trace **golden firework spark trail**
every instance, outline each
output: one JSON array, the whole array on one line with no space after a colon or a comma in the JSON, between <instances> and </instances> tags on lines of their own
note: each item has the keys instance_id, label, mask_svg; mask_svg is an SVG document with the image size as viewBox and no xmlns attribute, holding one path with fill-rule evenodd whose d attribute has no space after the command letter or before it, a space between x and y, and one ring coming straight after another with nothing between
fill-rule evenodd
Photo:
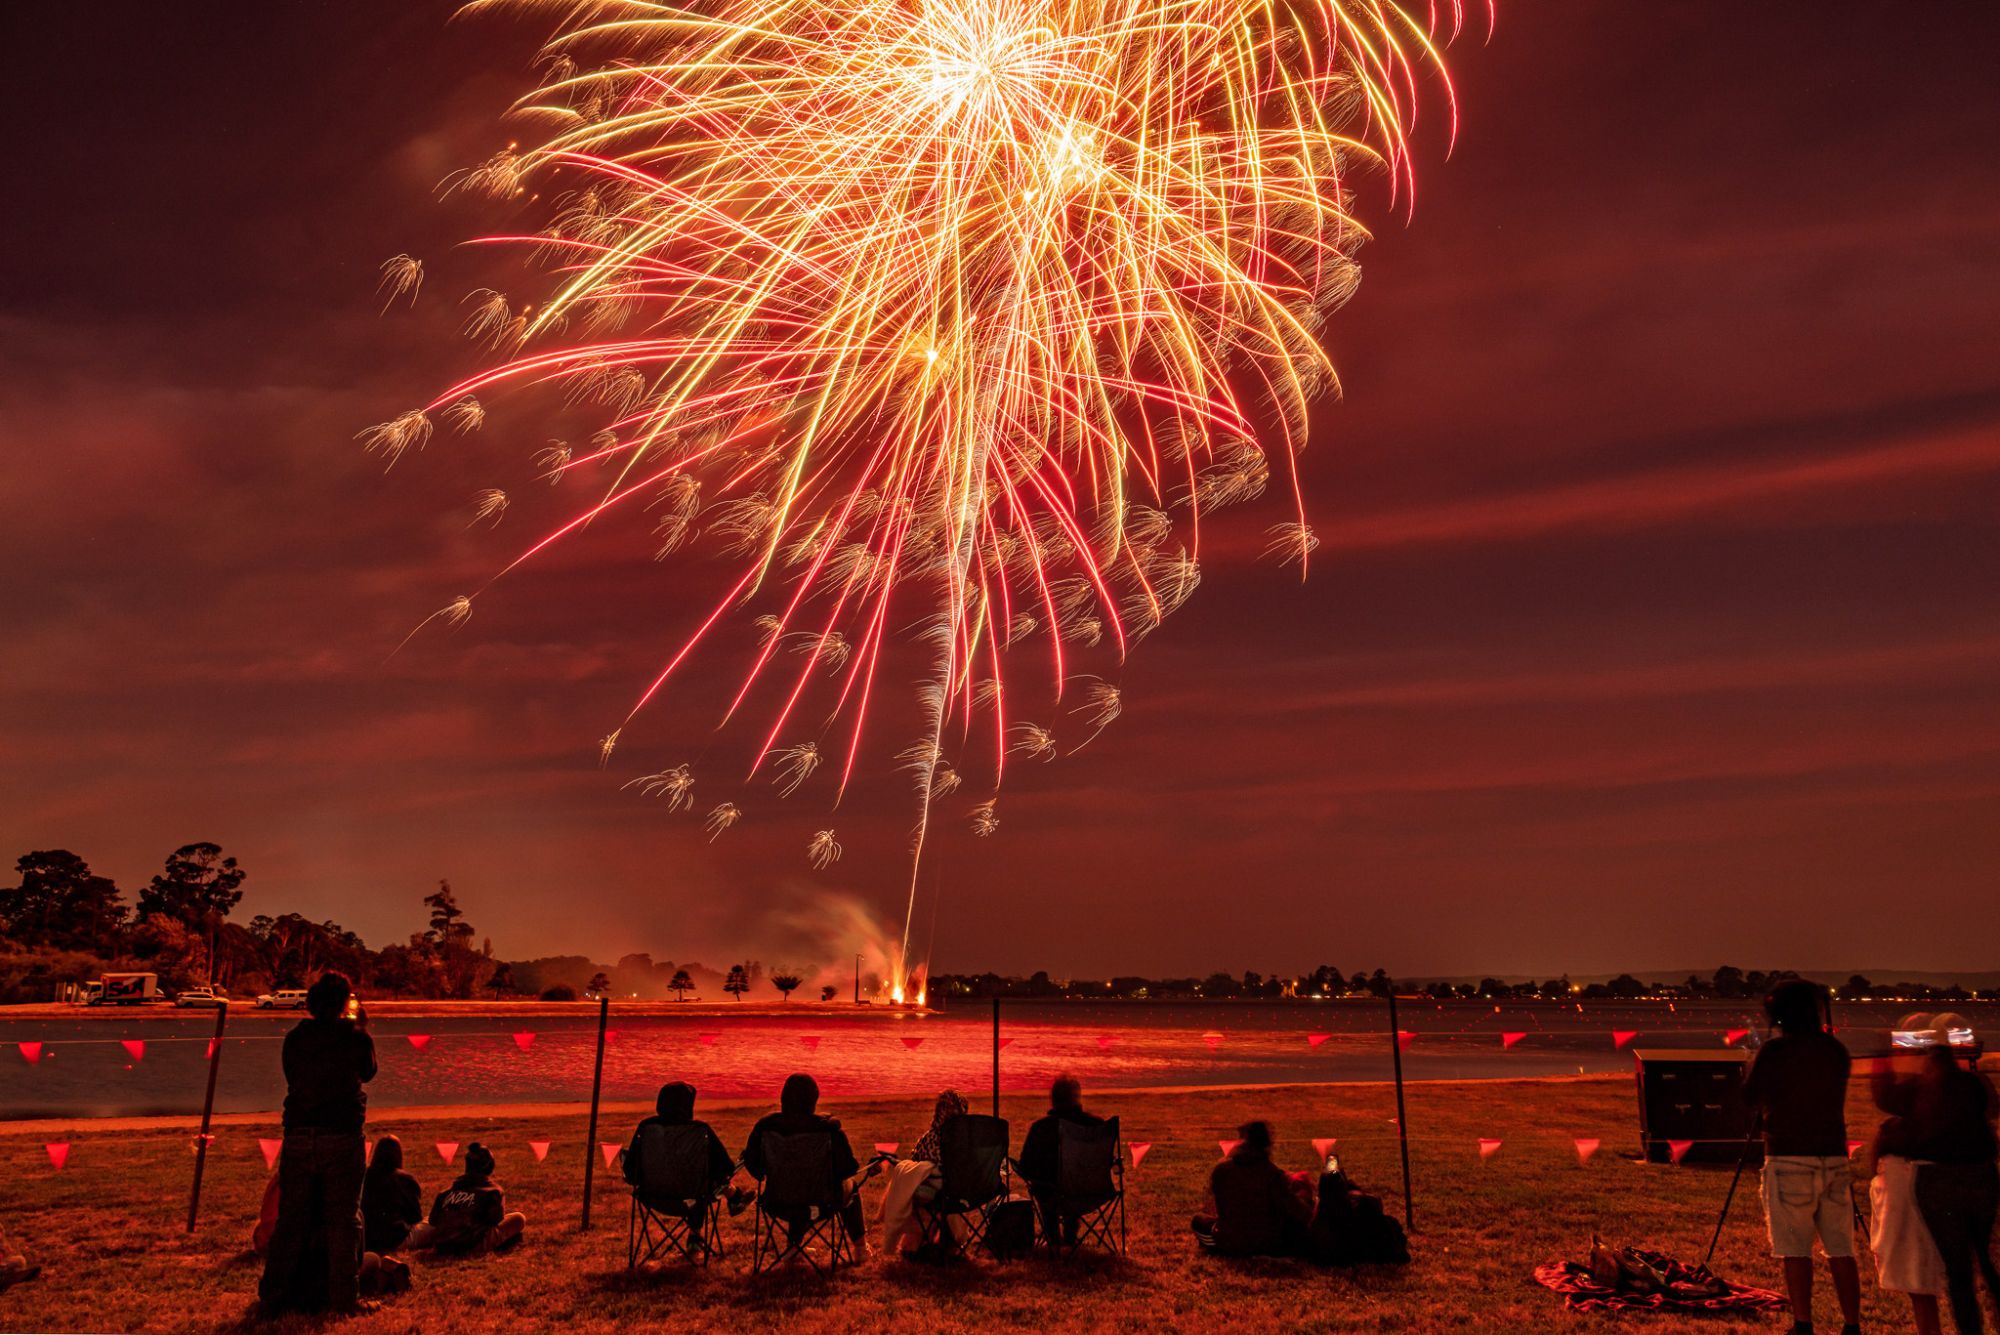
<instances>
[{"instance_id":1,"label":"golden firework spark trail","mask_svg":"<svg viewBox=\"0 0 2000 1335\"><path fill-rule=\"evenodd\" d=\"M468 333L503 359L362 438L390 461L426 441L433 416L476 427L483 398L509 384L555 383L609 419L585 452L555 442L538 459L550 481L609 464L616 477L597 499L521 553L502 575L596 519L657 508L658 555L683 545L738 553L740 575L603 743L604 753L732 608L761 602L761 641L729 714L766 678L791 671L748 776L781 761L780 785L798 786L829 749L840 749L838 792L853 778L886 645L914 618L936 649L935 677L924 689L916 859L940 788L953 729L989 712L990 791L970 809L975 832L991 833L1005 755L1053 756L1047 731L1007 720L999 684L1008 646L1042 635L1058 700L1070 657L1101 641L1120 658L1193 590L1204 513L1261 494L1276 467L1293 492L1285 554L1303 567L1312 548L1295 467L1313 398L1335 383L1316 331L1352 289L1362 228L1350 215L1346 173L1373 163L1406 206L1414 188L1409 140L1421 74L1462 19L1461 0L1417 14L1381 0L733 0L476 0L465 8L548 11L558 18L547 79L519 108L546 136L494 155L452 185L509 199L545 191L555 212L545 232L489 239L531 248L554 265L552 291L531 307L484 288L471 298ZM837 682L820 743L779 744L819 681ZM422 271L393 261L385 270L392 300ZM1090 707L1108 724L1119 697L1107 684Z\"/></svg>"}]
</instances>

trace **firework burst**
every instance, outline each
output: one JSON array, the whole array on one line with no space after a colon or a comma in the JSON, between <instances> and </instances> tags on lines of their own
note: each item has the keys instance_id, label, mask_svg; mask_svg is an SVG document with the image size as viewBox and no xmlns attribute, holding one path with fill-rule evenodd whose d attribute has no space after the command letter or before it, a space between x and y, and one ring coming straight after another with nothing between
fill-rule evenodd
<instances>
[{"instance_id":1,"label":"firework burst","mask_svg":"<svg viewBox=\"0 0 2000 1335\"><path fill-rule=\"evenodd\" d=\"M549 198L545 229L504 238L548 259L555 273L544 300L521 307L491 288L473 294L465 332L505 359L362 437L391 463L427 439L433 412L508 385L551 384L608 419L582 461L555 445L536 461L553 482L584 460L608 466L611 483L502 570L512 570L589 524L636 513L660 556L689 545L733 560L737 573L619 724L627 727L729 612L759 617L758 645L728 712L732 717L768 677L777 703L753 753L787 795L832 756L844 791L864 749L865 719L897 629L915 622L934 663L923 699L918 856L933 802L964 780L943 751L983 737L982 786L997 790L1007 755L1053 756L1047 730L1007 721L999 682L1008 647L1034 641L1058 696L1076 654L1122 655L1193 593L1204 517L1282 487L1298 534L1305 526L1295 467L1313 398L1334 383L1317 331L1356 282L1349 173L1378 167L1398 198L1413 190L1407 135L1438 26L1457 27L1461 0L1437 0L1422 18L1387 0L1329 0L1298 10L1243 0L715 0L698 8L657 0L473 0L468 9L544 9L558 17L546 79L521 107L548 137L505 149L446 184L497 199ZM815 696L826 706L820 742L778 747L776 738ZM1101 730L1119 707L1111 687L1081 710ZM972 808L975 833L997 826L990 798ZM1300 537L1286 551L1303 565L1312 545Z\"/></svg>"}]
</instances>

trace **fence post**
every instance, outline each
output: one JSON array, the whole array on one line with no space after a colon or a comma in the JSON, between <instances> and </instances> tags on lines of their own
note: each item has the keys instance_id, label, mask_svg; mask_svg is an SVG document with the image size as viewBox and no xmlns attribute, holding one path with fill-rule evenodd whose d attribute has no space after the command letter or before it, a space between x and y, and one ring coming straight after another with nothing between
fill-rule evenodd
<instances>
[{"instance_id":1,"label":"fence post","mask_svg":"<svg viewBox=\"0 0 2000 1335\"><path fill-rule=\"evenodd\" d=\"M1390 1027L1403 1186L1406 1231L1414 1232L1410 1160L1403 1069L1401 1058L1402 1039L1399 1025L1395 985L1391 980L1388 989Z\"/></svg>"},{"instance_id":2,"label":"fence post","mask_svg":"<svg viewBox=\"0 0 2000 1335\"><path fill-rule=\"evenodd\" d=\"M595 1162L599 1153L597 1137L609 1000L608 995L599 997L600 1009L597 1033L593 1085L586 1148L586 1158L580 1231L588 1231L591 1227L591 1212Z\"/></svg>"},{"instance_id":3,"label":"fence post","mask_svg":"<svg viewBox=\"0 0 2000 1335\"><path fill-rule=\"evenodd\" d=\"M208 1147L219 1064L228 1008L226 1001L218 1005L215 1032L210 1044L206 1091L200 1131L195 1148L196 1155L186 1231L191 1235L196 1229L206 1155Z\"/></svg>"}]
</instances>

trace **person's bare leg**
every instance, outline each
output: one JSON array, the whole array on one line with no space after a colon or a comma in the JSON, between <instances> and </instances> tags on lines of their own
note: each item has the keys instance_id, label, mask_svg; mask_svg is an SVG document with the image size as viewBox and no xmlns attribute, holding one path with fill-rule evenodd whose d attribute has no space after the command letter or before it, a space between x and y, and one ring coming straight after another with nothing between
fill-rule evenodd
<instances>
[{"instance_id":1,"label":"person's bare leg","mask_svg":"<svg viewBox=\"0 0 2000 1335\"><path fill-rule=\"evenodd\" d=\"M1942 1335L1942 1328L1939 1302L1937 1296L1925 1294L1910 1294L1913 1324L1918 1335Z\"/></svg>"},{"instance_id":2,"label":"person's bare leg","mask_svg":"<svg viewBox=\"0 0 2000 1335\"><path fill-rule=\"evenodd\" d=\"M1783 1266L1786 1288L1795 1322L1810 1325L1812 1317L1813 1263L1811 1257L1784 1257Z\"/></svg>"},{"instance_id":3,"label":"person's bare leg","mask_svg":"<svg viewBox=\"0 0 2000 1335\"><path fill-rule=\"evenodd\" d=\"M1828 1258L1828 1264L1843 1321L1847 1325L1859 1324L1860 1316L1861 1296L1857 1261L1853 1256Z\"/></svg>"}]
</instances>

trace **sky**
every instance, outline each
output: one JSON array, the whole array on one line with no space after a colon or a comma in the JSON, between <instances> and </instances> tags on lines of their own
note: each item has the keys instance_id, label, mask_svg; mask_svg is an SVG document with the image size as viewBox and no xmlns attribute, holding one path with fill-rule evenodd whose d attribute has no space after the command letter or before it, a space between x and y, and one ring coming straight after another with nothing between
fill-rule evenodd
<instances>
[{"instance_id":1,"label":"sky","mask_svg":"<svg viewBox=\"0 0 2000 1335\"><path fill-rule=\"evenodd\" d=\"M1198 592L1121 670L1125 715L1074 755L1010 773L994 838L941 830L924 867L914 939L940 970L1152 973L1385 967L1398 974L1605 972L1695 967L1986 968L2000 850L2000 154L1990 63L2000 10L1980 3L1502 0L1498 24L1452 48L1462 127L1448 160L1437 114L1421 138L1413 215L1365 186L1361 287L1327 329L1345 396L1319 410L1302 480L1320 546L1308 582L1255 556L1286 500L1275 493L1218 521ZM818 950L859 907L901 931L912 807L905 778L866 775L833 812L826 790L769 798L718 841L620 784L708 750L728 653L642 718L604 770L595 750L686 629L699 577L592 536L482 602L474 620L391 653L413 624L509 560L533 525L469 526L474 491L523 482L543 425L523 419L384 471L353 439L468 369L459 301L497 262L454 245L506 222L438 183L514 137L499 114L530 82L537 27L406 0L7 6L9 199L0 238L0 852L70 847L134 894L176 845L213 839L249 869L242 911L333 917L380 945L420 927L419 898L444 876L500 954L707 959ZM380 315L376 266L407 251L432 272L414 308ZM805 840L831 826L847 856L816 873ZM700 810L734 791L720 764L698 792Z\"/></svg>"}]
</instances>

